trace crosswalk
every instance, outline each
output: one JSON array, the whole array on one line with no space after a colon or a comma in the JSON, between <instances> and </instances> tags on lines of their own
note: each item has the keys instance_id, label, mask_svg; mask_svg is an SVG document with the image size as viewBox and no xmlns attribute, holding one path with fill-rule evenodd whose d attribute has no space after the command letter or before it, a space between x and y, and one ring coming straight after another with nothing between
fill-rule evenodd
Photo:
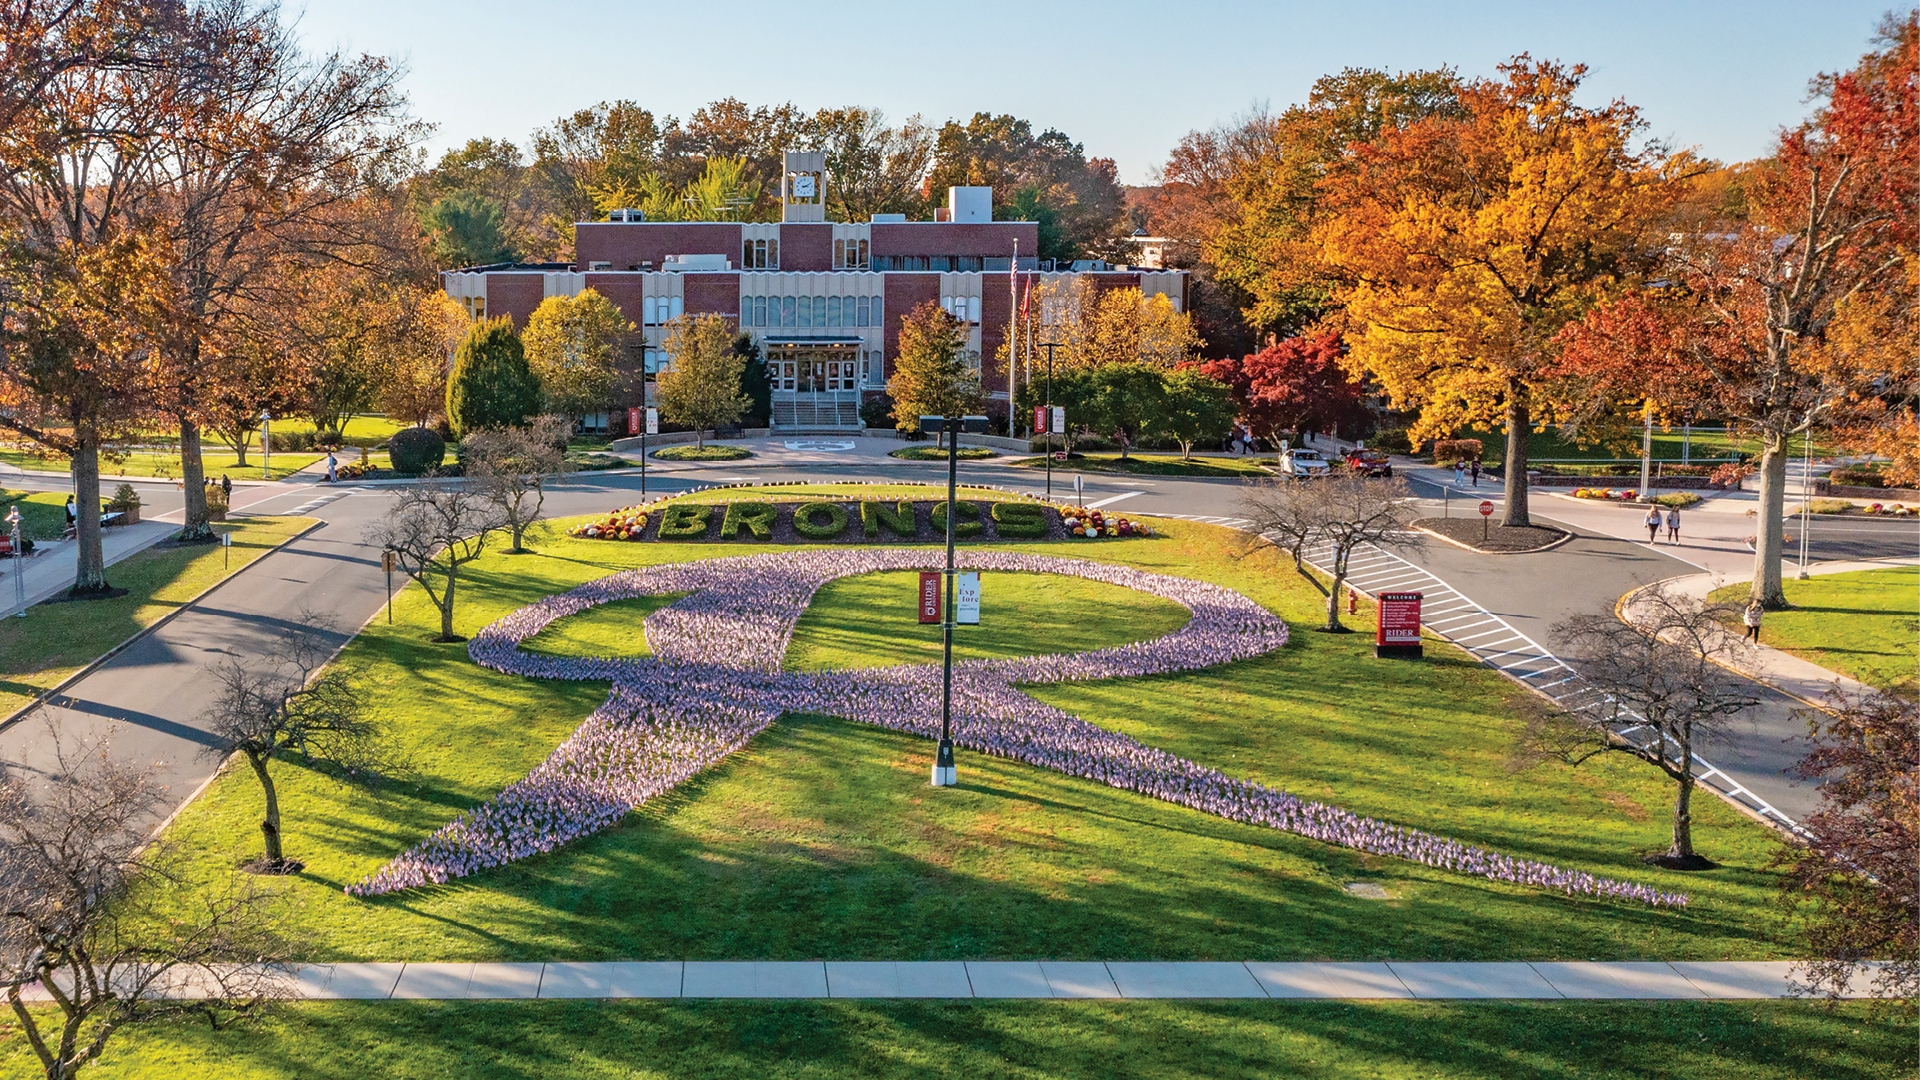
<instances>
[{"instance_id":1,"label":"crosswalk","mask_svg":"<svg viewBox=\"0 0 1920 1080\"><path fill-rule=\"evenodd\" d=\"M349 493L345 491L335 491L314 498L288 511L289 515L306 514L311 513L333 502L345 497Z\"/></svg>"},{"instance_id":2,"label":"crosswalk","mask_svg":"<svg viewBox=\"0 0 1920 1080\"><path fill-rule=\"evenodd\" d=\"M1615 702L1550 650L1430 572L1393 553L1371 544L1356 549L1349 558L1347 584L1372 600L1385 590L1421 592L1422 626L1502 674L1541 693L1569 712L1612 709ZM1793 820L1713 764L1694 753L1696 781L1759 816L1797 833L1801 831ZM1332 544L1321 544L1303 551L1304 560L1324 573L1330 573ZM1252 524L1245 518L1170 514L1164 516L1241 529ZM1652 738L1652 730L1643 726L1623 732L1628 739Z\"/></svg>"}]
</instances>

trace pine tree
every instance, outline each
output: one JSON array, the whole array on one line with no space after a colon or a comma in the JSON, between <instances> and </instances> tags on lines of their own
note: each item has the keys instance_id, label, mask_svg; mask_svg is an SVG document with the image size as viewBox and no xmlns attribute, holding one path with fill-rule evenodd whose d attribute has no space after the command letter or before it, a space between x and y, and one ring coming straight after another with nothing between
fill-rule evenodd
<instances>
[{"instance_id":1,"label":"pine tree","mask_svg":"<svg viewBox=\"0 0 1920 1080\"><path fill-rule=\"evenodd\" d=\"M458 437L477 430L520 425L541 409L541 389L525 358L524 349L510 318L505 316L476 323L456 351L453 371L447 385L447 420Z\"/></svg>"},{"instance_id":2,"label":"pine tree","mask_svg":"<svg viewBox=\"0 0 1920 1080\"><path fill-rule=\"evenodd\" d=\"M979 371L967 362L964 352L967 332L955 318L931 301L923 303L902 319L895 373L887 388L895 404L893 413L898 431L917 431L920 416L964 416L983 406Z\"/></svg>"}]
</instances>

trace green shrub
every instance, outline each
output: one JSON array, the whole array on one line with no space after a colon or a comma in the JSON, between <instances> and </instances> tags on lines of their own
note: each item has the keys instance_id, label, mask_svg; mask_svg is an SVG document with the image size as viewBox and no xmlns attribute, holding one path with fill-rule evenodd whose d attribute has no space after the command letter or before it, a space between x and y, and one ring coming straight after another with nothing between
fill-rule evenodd
<instances>
[{"instance_id":1,"label":"green shrub","mask_svg":"<svg viewBox=\"0 0 1920 1080\"><path fill-rule=\"evenodd\" d=\"M1038 538L1047 536L1048 526L1043 509L1039 504L1020 502L994 502L989 509L999 535L1009 537Z\"/></svg>"},{"instance_id":2,"label":"green shrub","mask_svg":"<svg viewBox=\"0 0 1920 1080\"><path fill-rule=\"evenodd\" d=\"M1847 512L1853 508L1853 504L1849 500L1839 499L1811 499L1808 504L1809 512L1817 514L1839 514Z\"/></svg>"},{"instance_id":3,"label":"green shrub","mask_svg":"<svg viewBox=\"0 0 1920 1080\"><path fill-rule=\"evenodd\" d=\"M289 430L287 431L271 431L268 442L273 452L297 452L311 450L316 446L316 432L304 430Z\"/></svg>"},{"instance_id":4,"label":"green shrub","mask_svg":"<svg viewBox=\"0 0 1920 1080\"><path fill-rule=\"evenodd\" d=\"M1654 497L1651 501L1664 506L1680 508L1690 507L1702 501L1701 497L1693 492L1683 491L1662 494Z\"/></svg>"},{"instance_id":5,"label":"green shrub","mask_svg":"<svg viewBox=\"0 0 1920 1080\"><path fill-rule=\"evenodd\" d=\"M1481 459L1483 451L1483 442L1477 439L1455 439L1453 440L1437 440L1432 445L1433 462L1443 464L1464 459L1469 461Z\"/></svg>"},{"instance_id":6,"label":"green shrub","mask_svg":"<svg viewBox=\"0 0 1920 1080\"><path fill-rule=\"evenodd\" d=\"M863 424L870 429L894 428L895 424L892 414L894 406L893 400L889 394L883 392L875 396L867 398L863 401L859 409L859 414Z\"/></svg>"},{"instance_id":7,"label":"green shrub","mask_svg":"<svg viewBox=\"0 0 1920 1080\"><path fill-rule=\"evenodd\" d=\"M662 515L658 533L658 539L687 539L703 537L709 526L712 506L706 504L682 502L668 505Z\"/></svg>"},{"instance_id":8,"label":"green shrub","mask_svg":"<svg viewBox=\"0 0 1920 1080\"><path fill-rule=\"evenodd\" d=\"M123 482L117 486L112 498L105 502L104 506L107 511L125 513L139 508L142 504L140 496L131 484Z\"/></svg>"},{"instance_id":9,"label":"green shrub","mask_svg":"<svg viewBox=\"0 0 1920 1080\"><path fill-rule=\"evenodd\" d=\"M954 503L956 515L953 531L956 538L975 536L981 534L983 526L978 519L979 513L977 503L961 500ZM935 532L944 536L947 528L946 502L939 502L934 505L932 512L932 526Z\"/></svg>"},{"instance_id":10,"label":"green shrub","mask_svg":"<svg viewBox=\"0 0 1920 1080\"><path fill-rule=\"evenodd\" d=\"M706 461L735 460L752 457L751 452L739 447L718 445L699 447L691 445L669 446L652 452L650 456L658 460L681 461Z\"/></svg>"},{"instance_id":11,"label":"green shrub","mask_svg":"<svg viewBox=\"0 0 1920 1080\"><path fill-rule=\"evenodd\" d=\"M1410 453L1412 448L1407 431L1403 428L1385 428L1375 432L1364 440L1368 448L1391 452Z\"/></svg>"},{"instance_id":12,"label":"green shrub","mask_svg":"<svg viewBox=\"0 0 1920 1080\"><path fill-rule=\"evenodd\" d=\"M726 504L719 534L720 539L735 539L742 527L746 528L754 539L765 541L772 538L772 527L777 511L776 507L771 504L762 502L736 502Z\"/></svg>"},{"instance_id":13,"label":"green shrub","mask_svg":"<svg viewBox=\"0 0 1920 1080\"><path fill-rule=\"evenodd\" d=\"M809 502L799 506L794 510L793 521L795 531L804 537L816 540L825 540L837 538L844 532L849 519L846 510L838 504L826 502ZM816 523L815 518L824 515L825 523Z\"/></svg>"},{"instance_id":14,"label":"green shrub","mask_svg":"<svg viewBox=\"0 0 1920 1080\"><path fill-rule=\"evenodd\" d=\"M946 449L930 446L916 446L889 451L889 456L899 459L917 461L946 461L948 456ZM963 460L974 460L994 458L999 455L991 449L980 447L961 447L956 454L957 458Z\"/></svg>"},{"instance_id":15,"label":"green shrub","mask_svg":"<svg viewBox=\"0 0 1920 1080\"><path fill-rule=\"evenodd\" d=\"M414 427L396 432L388 441L388 451L394 471L407 475L419 475L439 468L445 459L446 445L440 435L431 429Z\"/></svg>"},{"instance_id":16,"label":"green shrub","mask_svg":"<svg viewBox=\"0 0 1920 1080\"><path fill-rule=\"evenodd\" d=\"M1853 486L1862 486L1878 488L1886 486L1884 475L1879 471L1868 468L1835 468L1828 476L1832 483Z\"/></svg>"},{"instance_id":17,"label":"green shrub","mask_svg":"<svg viewBox=\"0 0 1920 1080\"><path fill-rule=\"evenodd\" d=\"M453 369L448 379L446 416L454 434L460 437L482 428L519 426L541 409L541 385L528 365L519 336L515 333L511 318L504 316L475 323L456 350Z\"/></svg>"},{"instance_id":18,"label":"green shrub","mask_svg":"<svg viewBox=\"0 0 1920 1080\"><path fill-rule=\"evenodd\" d=\"M899 500L891 510L886 502L862 501L859 505L864 535L870 539L877 538L882 527L898 537L911 539L917 535L914 506L909 500Z\"/></svg>"}]
</instances>

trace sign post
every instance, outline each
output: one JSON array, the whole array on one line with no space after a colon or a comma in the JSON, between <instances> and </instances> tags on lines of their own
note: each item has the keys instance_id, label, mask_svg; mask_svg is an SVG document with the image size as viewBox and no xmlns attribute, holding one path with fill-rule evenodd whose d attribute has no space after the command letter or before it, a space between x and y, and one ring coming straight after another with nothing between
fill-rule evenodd
<instances>
[{"instance_id":1,"label":"sign post","mask_svg":"<svg viewBox=\"0 0 1920 1080\"><path fill-rule=\"evenodd\" d=\"M1421 659L1424 654L1421 639L1421 607L1423 592L1383 592L1379 594L1376 612L1376 658L1388 657Z\"/></svg>"},{"instance_id":2,"label":"sign post","mask_svg":"<svg viewBox=\"0 0 1920 1080\"><path fill-rule=\"evenodd\" d=\"M921 571L919 575L918 600L918 621L922 624L934 624L940 622L940 573L936 571Z\"/></svg>"},{"instance_id":3,"label":"sign post","mask_svg":"<svg viewBox=\"0 0 1920 1080\"><path fill-rule=\"evenodd\" d=\"M389 548L382 551L382 568L386 576L387 590L387 610L389 625L392 625L392 612L391 608L392 594L392 576L396 567L396 559L395 552Z\"/></svg>"},{"instance_id":4,"label":"sign post","mask_svg":"<svg viewBox=\"0 0 1920 1080\"><path fill-rule=\"evenodd\" d=\"M1076 498L1080 506L1084 509L1084 475L1076 472L1074 482Z\"/></svg>"},{"instance_id":5,"label":"sign post","mask_svg":"<svg viewBox=\"0 0 1920 1080\"><path fill-rule=\"evenodd\" d=\"M222 532L220 536L220 542L223 549L223 570L230 566L230 551L232 544L232 533L230 532Z\"/></svg>"},{"instance_id":6,"label":"sign post","mask_svg":"<svg viewBox=\"0 0 1920 1080\"><path fill-rule=\"evenodd\" d=\"M16 589L16 617L26 618L27 610L24 588L24 563L25 555L22 528L22 517L17 505L10 509L6 519L10 527L11 556L14 561L14 573Z\"/></svg>"},{"instance_id":7,"label":"sign post","mask_svg":"<svg viewBox=\"0 0 1920 1080\"><path fill-rule=\"evenodd\" d=\"M1491 515L1494 509L1493 502L1484 499L1479 505L1478 510L1483 520L1483 543L1487 541Z\"/></svg>"},{"instance_id":8,"label":"sign post","mask_svg":"<svg viewBox=\"0 0 1920 1080\"><path fill-rule=\"evenodd\" d=\"M946 566L944 572L946 587L943 626L943 688L941 736L931 779L932 787L951 786L957 782L951 727L952 644L958 596L955 563L955 543L958 434L966 432L979 434L988 430L988 417L981 415L953 416L947 417L924 415L918 419L922 434L945 434L949 469L946 505ZM922 576L922 622L927 621L927 586Z\"/></svg>"}]
</instances>

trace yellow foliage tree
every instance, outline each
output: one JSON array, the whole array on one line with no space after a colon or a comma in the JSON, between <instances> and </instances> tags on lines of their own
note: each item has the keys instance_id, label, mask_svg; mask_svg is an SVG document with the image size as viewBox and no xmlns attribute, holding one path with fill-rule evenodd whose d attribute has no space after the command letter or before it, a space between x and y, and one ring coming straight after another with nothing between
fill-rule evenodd
<instances>
[{"instance_id":1,"label":"yellow foliage tree","mask_svg":"<svg viewBox=\"0 0 1920 1080\"><path fill-rule=\"evenodd\" d=\"M616 358L626 336L635 329L615 304L590 287L573 297L558 296L546 298L530 317L522 336L528 364L540 382L546 411L573 419L605 408L611 401L617 377Z\"/></svg>"},{"instance_id":2,"label":"yellow foliage tree","mask_svg":"<svg viewBox=\"0 0 1920 1080\"><path fill-rule=\"evenodd\" d=\"M1131 288L1101 288L1086 276L1047 282L1033 291L1026 318L1020 320L1009 340L1020 342L1024 353L1027 339L1056 342L1055 367L1056 373L1097 368L1119 363L1146 363L1169 369L1195 356L1204 343L1188 314L1177 309L1166 295L1144 295ZM997 357L1004 363L1009 359L1009 344L1002 344Z\"/></svg>"},{"instance_id":3,"label":"yellow foliage tree","mask_svg":"<svg viewBox=\"0 0 1920 1080\"><path fill-rule=\"evenodd\" d=\"M1682 160L1631 145L1642 124L1635 109L1619 101L1597 110L1571 102L1586 70L1521 56L1500 68L1504 79L1475 81L1459 90L1463 116L1437 115L1386 133L1358 150L1355 165L1326 182L1331 214L1315 232L1326 262L1337 276L1338 321L1350 347L1348 363L1384 386L1396 408L1416 410L1415 439L1445 436L1467 425L1503 423L1507 433L1504 526L1528 525L1527 437L1543 407L1544 375L1554 333L1638 269L1650 248L1644 237L1657 214L1677 196L1676 167Z\"/></svg>"}]
</instances>

